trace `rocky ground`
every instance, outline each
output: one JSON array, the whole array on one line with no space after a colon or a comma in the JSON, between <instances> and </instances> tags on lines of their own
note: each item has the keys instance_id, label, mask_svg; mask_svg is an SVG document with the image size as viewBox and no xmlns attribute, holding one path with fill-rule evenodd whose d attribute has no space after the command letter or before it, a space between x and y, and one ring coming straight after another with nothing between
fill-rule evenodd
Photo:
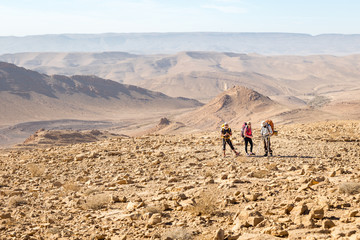
<instances>
[{"instance_id":1,"label":"rocky ground","mask_svg":"<svg viewBox=\"0 0 360 240\"><path fill-rule=\"evenodd\" d=\"M228 157L222 158L220 133L211 132L187 135L151 135L133 138L121 137L106 139L93 143L82 143L44 148L2 150L0 156L0 239L194 239L275 239L279 238L298 239L360 239L360 172L360 121L339 121L319 123L278 126L279 135L272 138L274 157L261 157L263 149L255 144L256 156L250 158L245 156L239 132L234 129L233 141L243 156L236 157L228 151ZM261 143L256 136L255 143Z\"/></svg>"}]
</instances>

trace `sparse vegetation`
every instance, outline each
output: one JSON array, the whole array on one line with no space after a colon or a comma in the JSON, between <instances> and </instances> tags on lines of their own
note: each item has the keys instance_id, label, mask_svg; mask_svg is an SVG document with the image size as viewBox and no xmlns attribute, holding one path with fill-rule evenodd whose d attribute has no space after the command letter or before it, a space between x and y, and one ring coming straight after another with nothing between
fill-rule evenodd
<instances>
[{"instance_id":1,"label":"sparse vegetation","mask_svg":"<svg viewBox=\"0 0 360 240\"><path fill-rule=\"evenodd\" d=\"M352 195L360 193L360 183L352 182L346 182L348 183L344 183L340 185L339 186L339 191L340 193L344 193L350 195Z\"/></svg>"},{"instance_id":2,"label":"sparse vegetation","mask_svg":"<svg viewBox=\"0 0 360 240\"><path fill-rule=\"evenodd\" d=\"M29 171L30 172L32 177L39 177L43 176L43 175L45 171L45 166L43 164L31 163L27 165L27 167Z\"/></svg>"},{"instance_id":3,"label":"sparse vegetation","mask_svg":"<svg viewBox=\"0 0 360 240\"><path fill-rule=\"evenodd\" d=\"M85 204L85 208L87 209L91 209L96 210L106 207L111 201L111 197L109 194L103 193L102 194L90 195L87 199Z\"/></svg>"},{"instance_id":4,"label":"sparse vegetation","mask_svg":"<svg viewBox=\"0 0 360 240\"><path fill-rule=\"evenodd\" d=\"M197 199L195 200L196 202L192 208L190 208L191 212L195 215L211 215L215 214L218 209L217 202L219 196L218 195L215 190L216 189L211 189L205 191L201 193Z\"/></svg>"}]
</instances>

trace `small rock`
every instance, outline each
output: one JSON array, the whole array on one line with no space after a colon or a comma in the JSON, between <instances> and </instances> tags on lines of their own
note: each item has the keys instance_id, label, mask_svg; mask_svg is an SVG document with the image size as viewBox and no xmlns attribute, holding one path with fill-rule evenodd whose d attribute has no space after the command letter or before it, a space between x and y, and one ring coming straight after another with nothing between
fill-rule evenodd
<instances>
[{"instance_id":1,"label":"small rock","mask_svg":"<svg viewBox=\"0 0 360 240\"><path fill-rule=\"evenodd\" d=\"M296 206L292 209L291 214L295 215L296 216L302 215L306 213L307 211L308 213L308 208L306 204L302 203L304 204L301 204L297 206Z\"/></svg>"},{"instance_id":2,"label":"small rock","mask_svg":"<svg viewBox=\"0 0 360 240\"><path fill-rule=\"evenodd\" d=\"M310 212L310 214L311 218L316 219L323 219L324 217L324 209L320 208L321 209L312 209Z\"/></svg>"},{"instance_id":3,"label":"small rock","mask_svg":"<svg viewBox=\"0 0 360 240\"><path fill-rule=\"evenodd\" d=\"M223 174L221 177L222 180L224 180L228 178L228 175L227 174Z\"/></svg>"},{"instance_id":4,"label":"small rock","mask_svg":"<svg viewBox=\"0 0 360 240\"><path fill-rule=\"evenodd\" d=\"M287 170L290 171L295 171L296 169L296 167L292 166Z\"/></svg>"},{"instance_id":5,"label":"small rock","mask_svg":"<svg viewBox=\"0 0 360 240\"><path fill-rule=\"evenodd\" d=\"M327 229L329 229L335 226L334 222L332 220L328 219L323 222L323 227Z\"/></svg>"},{"instance_id":6,"label":"small rock","mask_svg":"<svg viewBox=\"0 0 360 240\"><path fill-rule=\"evenodd\" d=\"M154 225L160 223L161 223L162 219L161 218L161 214L157 213L155 213L155 215L154 213L148 221L148 225Z\"/></svg>"},{"instance_id":7,"label":"small rock","mask_svg":"<svg viewBox=\"0 0 360 240\"><path fill-rule=\"evenodd\" d=\"M356 217L358 213L358 212L359 211L355 210L351 212L350 211L349 217Z\"/></svg>"},{"instance_id":8,"label":"small rock","mask_svg":"<svg viewBox=\"0 0 360 240\"><path fill-rule=\"evenodd\" d=\"M62 185L62 183L58 181L57 181L53 183L53 186L56 187L61 187Z\"/></svg>"},{"instance_id":9,"label":"small rock","mask_svg":"<svg viewBox=\"0 0 360 240\"><path fill-rule=\"evenodd\" d=\"M85 158L85 154L79 154L75 156L75 161L80 161L84 159Z\"/></svg>"},{"instance_id":10,"label":"small rock","mask_svg":"<svg viewBox=\"0 0 360 240\"><path fill-rule=\"evenodd\" d=\"M224 230L220 229L216 232L214 239L212 240L224 240L225 236Z\"/></svg>"},{"instance_id":11,"label":"small rock","mask_svg":"<svg viewBox=\"0 0 360 240\"><path fill-rule=\"evenodd\" d=\"M0 215L0 218L3 219L7 219L11 218L11 214L9 213L4 213Z\"/></svg>"},{"instance_id":12,"label":"small rock","mask_svg":"<svg viewBox=\"0 0 360 240\"><path fill-rule=\"evenodd\" d=\"M290 214L290 213L293 209L294 208L294 204L288 204L285 208L285 214Z\"/></svg>"}]
</instances>

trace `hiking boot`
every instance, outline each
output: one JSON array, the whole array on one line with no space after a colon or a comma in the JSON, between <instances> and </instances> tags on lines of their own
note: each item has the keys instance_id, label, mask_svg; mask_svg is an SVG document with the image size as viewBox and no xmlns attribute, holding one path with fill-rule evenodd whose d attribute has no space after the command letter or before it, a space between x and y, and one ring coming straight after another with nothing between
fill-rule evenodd
<instances>
[{"instance_id":1,"label":"hiking boot","mask_svg":"<svg viewBox=\"0 0 360 240\"><path fill-rule=\"evenodd\" d=\"M263 156L266 157L264 156L268 156L268 154L266 152Z\"/></svg>"},{"instance_id":2,"label":"hiking boot","mask_svg":"<svg viewBox=\"0 0 360 240\"><path fill-rule=\"evenodd\" d=\"M255 155L252 151L250 154L251 155Z\"/></svg>"},{"instance_id":3,"label":"hiking boot","mask_svg":"<svg viewBox=\"0 0 360 240\"><path fill-rule=\"evenodd\" d=\"M250 156L252 154L246 153L247 156Z\"/></svg>"},{"instance_id":4,"label":"hiking boot","mask_svg":"<svg viewBox=\"0 0 360 240\"><path fill-rule=\"evenodd\" d=\"M270 156L273 156L272 152L271 154L270 152Z\"/></svg>"},{"instance_id":5,"label":"hiking boot","mask_svg":"<svg viewBox=\"0 0 360 240\"><path fill-rule=\"evenodd\" d=\"M239 156L239 152L236 152L236 156Z\"/></svg>"}]
</instances>

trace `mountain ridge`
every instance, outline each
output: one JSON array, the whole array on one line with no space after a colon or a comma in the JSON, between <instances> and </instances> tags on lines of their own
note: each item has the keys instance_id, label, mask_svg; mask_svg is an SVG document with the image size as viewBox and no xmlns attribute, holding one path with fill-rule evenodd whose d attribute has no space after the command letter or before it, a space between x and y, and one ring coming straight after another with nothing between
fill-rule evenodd
<instances>
[{"instance_id":1,"label":"mountain ridge","mask_svg":"<svg viewBox=\"0 0 360 240\"><path fill-rule=\"evenodd\" d=\"M300 55L327 54L344 55L354 53L360 53L360 48L357 44L360 38L360 34L327 34L315 35L296 33L261 33L263 32L247 33L235 32L231 33L217 32L185 32L181 33L115 33L93 34L68 34L36 35L19 37L9 36L4 36L0 37L0 54L9 53L32 52L67 52L71 51L76 52L99 51L120 51L144 54L174 53L181 51L213 51L246 53L255 53L269 55Z\"/></svg>"}]
</instances>

